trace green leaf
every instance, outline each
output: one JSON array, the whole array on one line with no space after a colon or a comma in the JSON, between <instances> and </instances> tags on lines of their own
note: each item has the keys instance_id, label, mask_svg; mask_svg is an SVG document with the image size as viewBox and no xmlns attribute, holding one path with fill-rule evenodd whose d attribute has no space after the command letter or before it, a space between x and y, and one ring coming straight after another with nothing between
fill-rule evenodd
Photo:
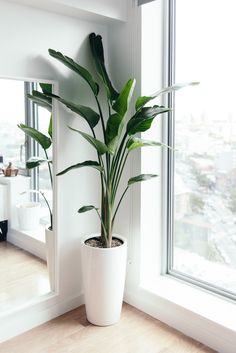
<instances>
[{"instance_id":1,"label":"green leaf","mask_svg":"<svg viewBox=\"0 0 236 353\"><path fill-rule=\"evenodd\" d=\"M61 98L58 99L58 100L65 105L72 111L76 113L85 119L91 128L94 128L97 124L98 123L100 118L99 114L89 107L83 106L84 105L75 104L71 102L69 102Z\"/></svg>"},{"instance_id":2,"label":"green leaf","mask_svg":"<svg viewBox=\"0 0 236 353\"><path fill-rule=\"evenodd\" d=\"M164 88L158 91L152 95L153 98L157 98L156 97L165 93L170 93L170 92L178 90L188 86L192 86L199 85L200 82L186 82L188 83L175 84L175 85Z\"/></svg>"},{"instance_id":3,"label":"green leaf","mask_svg":"<svg viewBox=\"0 0 236 353\"><path fill-rule=\"evenodd\" d=\"M40 86L44 94L45 93L52 93L52 84L46 83L39 83Z\"/></svg>"},{"instance_id":4,"label":"green leaf","mask_svg":"<svg viewBox=\"0 0 236 353\"><path fill-rule=\"evenodd\" d=\"M35 157L31 157L26 163L26 167L29 169L32 169L37 167L44 163L48 162L52 163L52 161L47 159Z\"/></svg>"},{"instance_id":5,"label":"green leaf","mask_svg":"<svg viewBox=\"0 0 236 353\"><path fill-rule=\"evenodd\" d=\"M110 151L106 145L101 141L98 140L90 135L85 133L81 131L68 126L71 130L76 132L78 133L86 139L97 151L100 155L101 155L107 152L111 152Z\"/></svg>"},{"instance_id":6,"label":"green leaf","mask_svg":"<svg viewBox=\"0 0 236 353\"><path fill-rule=\"evenodd\" d=\"M48 128L48 133L51 138L52 138L52 132L53 134L52 130L53 126L52 128L52 115L51 113L50 120Z\"/></svg>"},{"instance_id":7,"label":"green leaf","mask_svg":"<svg viewBox=\"0 0 236 353\"><path fill-rule=\"evenodd\" d=\"M130 186L134 184L135 183L149 180L158 176L159 175L153 174L140 174L140 175L133 177L128 180L128 186Z\"/></svg>"},{"instance_id":8,"label":"green leaf","mask_svg":"<svg viewBox=\"0 0 236 353\"><path fill-rule=\"evenodd\" d=\"M124 117L128 109L130 100L132 96L133 90L135 85L135 81L134 79L130 79L124 87L115 103L114 102L113 109L118 113L115 113L109 116L109 118L107 122L106 131L106 138L107 144L110 150L114 153L116 149L121 136L124 124Z\"/></svg>"},{"instance_id":9,"label":"green leaf","mask_svg":"<svg viewBox=\"0 0 236 353\"><path fill-rule=\"evenodd\" d=\"M99 114L89 107L84 106L82 105L76 104L72 102L66 100L56 95L52 94L48 94L49 96L58 100L59 101L72 111L84 118L92 129L96 126L99 121L100 117Z\"/></svg>"},{"instance_id":10,"label":"green leaf","mask_svg":"<svg viewBox=\"0 0 236 353\"><path fill-rule=\"evenodd\" d=\"M87 160L89 161L81 162L83 163L78 163L69 167L62 171L57 174L57 176L59 176L64 174L70 171L70 170L77 169L85 167L91 167L96 169L101 172L103 172L103 169L99 163L95 161Z\"/></svg>"},{"instance_id":11,"label":"green leaf","mask_svg":"<svg viewBox=\"0 0 236 353\"><path fill-rule=\"evenodd\" d=\"M52 111L52 99L43 93L35 90L33 90L32 94L27 94L27 97L31 100L36 104L42 107L48 109L46 110Z\"/></svg>"},{"instance_id":12,"label":"green leaf","mask_svg":"<svg viewBox=\"0 0 236 353\"><path fill-rule=\"evenodd\" d=\"M160 90L150 96L144 96L138 97L137 102L136 100L135 107L136 111L138 111L140 109L147 103L151 100L154 99L160 95L163 94L178 90L188 86L194 86L199 84L199 82L188 82L190 83L175 84L177 85L170 86Z\"/></svg>"},{"instance_id":13,"label":"green leaf","mask_svg":"<svg viewBox=\"0 0 236 353\"><path fill-rule=\"evenodd\" d=\"M49 53L50 55L58 60L73 71L80 75L89 85L91 88L95 96L97 96L99 91L99 87L92 77L92 76L89 71L77 63L72 59L69 57L63 55L63 54L52 49L49 49Z\"/></svg>"},{"instance_id":14,"label":"green leaf","mask_svg":"<svg viewBox=\"0 0 236 353\"><path fill-rule=\"evenodd\" d=\"M123 119L121 115L117 113L111 114L107 122L106 131L107 146L111 151L113 154L115 151L123 128L124 122L123 124Z\"/></svg>"},{"instance_id":15,"label":"green leaf","mask_svg":"<svg viewBox=\"0 0 236 353\"><path fill-rule=\"evenodd\" d=\"M26 135L31 137L32 138L41 145L41 147L45 150L47 150L51 145L51 139L45 135L33 128L23 124L18 124L20 125L17 125Z\"/></svg>"},{"instance_id":16,"label":"green leaf","mask_svg":"<svg viewBox=\"0 0 236 353\"><path fill-rule=\"evenodd\" d=\"M147 103L151 100L155 98L156 97L143 96L139 96L141 97L138 97L136 101L135 106L136 111L137 111L141 108Z\"/></svg>"},{"instance_id":17,"label":"green leaf","mask_svg":"<svg viewBox=\"0 0 236 353\"><path fill-rule=\"evenodd\" d=\"M90 46L95 66L97 72L104 84L107 92L108 100L112 101L116 100L119 94L114 88L110 80L106 70L104 56L103 46L102 41L102 37L99 35L94 34L96 33L91 33L89 36Z\"/></svg>"},{"instance_id":18,"label":"green leaf","mask_svg":"<svg viewBox=\"0 0 236 353\"><path fill-rule=\"evenodd\" d=\"M165 145L159 142L147 140L136 137L132 137L127 141L127 145L126 146L129 151L131 151L138 148L149 146L163 146Z\"/></svg>"},{"instance_id":19,"label":"green leaf","mask_svg":"<svg viewBox=\"0 0 236 353\"><path fill-rule=\"evenodd\" d=\"M78 212L78 213L82 213L92 210L98 210L98 208L96 208L96 207L92 205L87 205L89 206L84 206L79 209Z\"/></svg>"},{"instance_id":20,"label":"green leaf","mask_svg":"<svg viewBox=\"0 0 236 353\"><path fill-rule=\"evenodd\" d=\"M149 129L154 119L157 115L162 114L171 110L171 109L156 105L152 107L144 107L140 110L136 112L136 113L129 121L127 125L127 129L126 130L129 135L133 135L140 132L143 132Z\"/></svg>"},{"instance_id":21,"label":"green leaf","mask_svg":"<svg viewBox=\"0 0 236 353\"><path fill-rule=\"evenodd\" d=\"M128 109L130 100L132 96L136 81L134 80L136 79L130 79L126 84L119 95L112 107L115 111L123 117L126 113Z\"/></svg>"}]
</instances>

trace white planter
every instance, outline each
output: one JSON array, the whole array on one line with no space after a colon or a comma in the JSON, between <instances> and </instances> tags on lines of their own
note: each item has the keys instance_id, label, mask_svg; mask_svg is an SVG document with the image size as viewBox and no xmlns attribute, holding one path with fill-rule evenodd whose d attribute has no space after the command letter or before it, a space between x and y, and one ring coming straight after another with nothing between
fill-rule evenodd
<instances>
[{"instance_id":1,"label":"white planter","mask_svg":"<svg viewBox=\"0 0 236 353\"><path fill-rule=\"evenodd\" d=\"M15 205L17 209L18 219L19 229L28 231L37 229L39 226L40 212L41 204L38 202L26 202Z\"/></svg>"},{"instance_id":2,"label":"white planter","mask_svg":"<svg viewBox=\"0 0 236 353\"><path fill-rule=\"evenodd\" d=\"M47 228L45 228L45 235L46 253L47 267L48 271L50 287L51 291L54 291L55 289L55 248L53 231Z\"/></svg>"},{"instance_id":3,"label":"white planter","mask_svg":"<svg viewBox=\"0 0 236 353\"><path fill-rule=\"evenodd\" d=\"M87 319L91 323L100 326L105 326L114 324L119 321L122 307L126 270L127 248L127 240L118 235L112 236L124 241L121 246L110 248L97 248L88 246L83 242L87 239L99 236L98 234L91 235L83 240L81 248L82 271L85 303Z\"/></svg>"}]
</instances>

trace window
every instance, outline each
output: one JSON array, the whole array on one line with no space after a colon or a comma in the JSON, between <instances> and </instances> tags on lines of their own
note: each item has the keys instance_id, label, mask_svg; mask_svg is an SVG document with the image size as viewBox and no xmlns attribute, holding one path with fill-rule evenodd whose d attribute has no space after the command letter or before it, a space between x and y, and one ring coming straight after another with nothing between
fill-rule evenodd
<instances>
[{"instance_id":1,"label":"window","mask_svg":"<svg viewBox=\"0 0 236 353\"><path fill-rule=\"evenodd\" d=\"M26 156L25 153L25 136L16 125L26 121L25 120L25 87L23 81L10 80L4 79L0 79L0 92L1 96L0 113L1 126L0 133L0 154L3 158L4 165L6 165L10 162L19 168L21 174L26 174L25 167ZM14 100L14 104L12 103L12 99Z\"/></svg>"},{"instance_id":2,"label":"window","mask_svg":"<svg viewBox=\"0 0 236 353\"><path fill-rule=\"evenodd\" d=\"M27 112L28 120L27 118L28 125L33 127L48 137L48 128L51 116L51 112L37 104L35 104L27 98ZM46 197L49 203L52 204L52 189L48 169L47 163L43 163L37 168L31 170L31 183L32 189L42 191ZM28 157L37 156L45 158L44 152L41 146L33 139L29 139L27 154ZM47 224L49 221L49 216L47 206L43 201L42 206L42 214L41 223ZM42 92L42 90L39 83L34 82L26 83L27 90L26 88L27 93L32 93L33 89ZM52 146L47 151L48 159L52 159ZM32 194L32 198L36 201L39 201L39 194Z\"/></svg>"},{"instance_id":3,"label":"window","mask_svg":"<svg viewBox=\"0 0 236 353\"><path fill-rule=\"evenodd\" d=\"M169 142L174 144L176 151L168 155L168 172L169 176L168 191L168 231L169 235L168 258L168 273L229 297L235 298L236 292L236 109L235 105L236 53L234 46L236 27L234 17L236 5L234 0L217 1L213 0L170 0L169 17L170 23L169 84L192 81L200 81L199 86L178 91L169 101L173 104L175 113L170 117L169 132Z\"/></svg>"}]
</instances>

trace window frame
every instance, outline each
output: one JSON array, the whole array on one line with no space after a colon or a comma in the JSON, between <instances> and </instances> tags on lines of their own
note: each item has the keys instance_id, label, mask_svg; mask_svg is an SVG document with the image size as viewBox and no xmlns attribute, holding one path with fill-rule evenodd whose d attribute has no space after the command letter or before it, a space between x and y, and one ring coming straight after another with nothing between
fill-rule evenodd
<instances>
[{"instance_id":1,"label":"window frame","mask_svg":"<svg viewBox=\"0 0 236 353\"><path fill-rule=\"evenodd\" d=\"M38 111L37 107L27 96L27 94L32 94L32 90L37 90L38 82L24 82L25 92L25 121L26 125L30 126L33 128L38 129ZM25 153L26 157L26 161L32 156L38 156L39 152L39 147L35 140L26 135L26 149ZM30 170L30 172L26 167L27 174L30 178L31 190L39 190L39 169L38 167ZM39 202L39 194L31 193L30 197L32 201Z\"/></svg>"},{"instance_id":2,"label":"window frame","mask_svg":"<svg viewBox=\"0 0 236 353\"><path fill-rule=\"evenodd\" d=\"M164 208L163 214L164 220L164 229L165 239L163 239L164 247L164 251L162 273L170 276L176 279L183 281L188 284L199 288L228 299L235 300L236 298L236 293L229 290L226 290L220 287L176 270L173 267L174 241L174 179L175 165L174 152L169 149L164 153L163 164L163 171L165 178L162 180L166 180L164 188L163 202ZM172 86L175 82L175 61L176 39L176 0L167 0L166 14L167 18L166 31L167 35L165 39L165 59L166 65L164 82L165 80L165 85ZM175 116L174 110L175 104L175 94L173 92L168 94L168 96L165 102L168 107L172 108L172 111L168 113L168 119L167 119L163 129L163 135L168 145L174 147L175 143L175 128L174 124Z\"/></svg>"}]
</instances>

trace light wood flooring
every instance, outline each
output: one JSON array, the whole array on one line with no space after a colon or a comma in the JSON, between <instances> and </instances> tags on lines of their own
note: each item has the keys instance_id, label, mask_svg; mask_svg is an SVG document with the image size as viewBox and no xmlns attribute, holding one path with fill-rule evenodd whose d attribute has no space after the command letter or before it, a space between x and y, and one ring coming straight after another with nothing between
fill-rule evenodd
<instances>
[{"instance_id":1,"label":"light wood flooring","mask_svg":"<svg viewBox=\"0 0 236 353\"><path fill-rule=\"evenodd\" d=\"M45 262L29 253L5 241L0 242L0 313L4 312L10 309L11 310L27 303L40 296L49 292L49 284L47 267Z\"/></svg>"},{"instance_id":2,"label":"light wood flooring","mask_svg":"<svg viewBox=\"0 0 236 353\"><path fill-rule=\"evenodd\" d=\"M4 343L0 344L0 353L103 353L211 353L216 352L187 337L175 330L128 305L124 304L120 322L114 326L102 327L93 326L87 322L85 312L84 305L47 323L42 325Z\"/></svg>"}]
</instances>

